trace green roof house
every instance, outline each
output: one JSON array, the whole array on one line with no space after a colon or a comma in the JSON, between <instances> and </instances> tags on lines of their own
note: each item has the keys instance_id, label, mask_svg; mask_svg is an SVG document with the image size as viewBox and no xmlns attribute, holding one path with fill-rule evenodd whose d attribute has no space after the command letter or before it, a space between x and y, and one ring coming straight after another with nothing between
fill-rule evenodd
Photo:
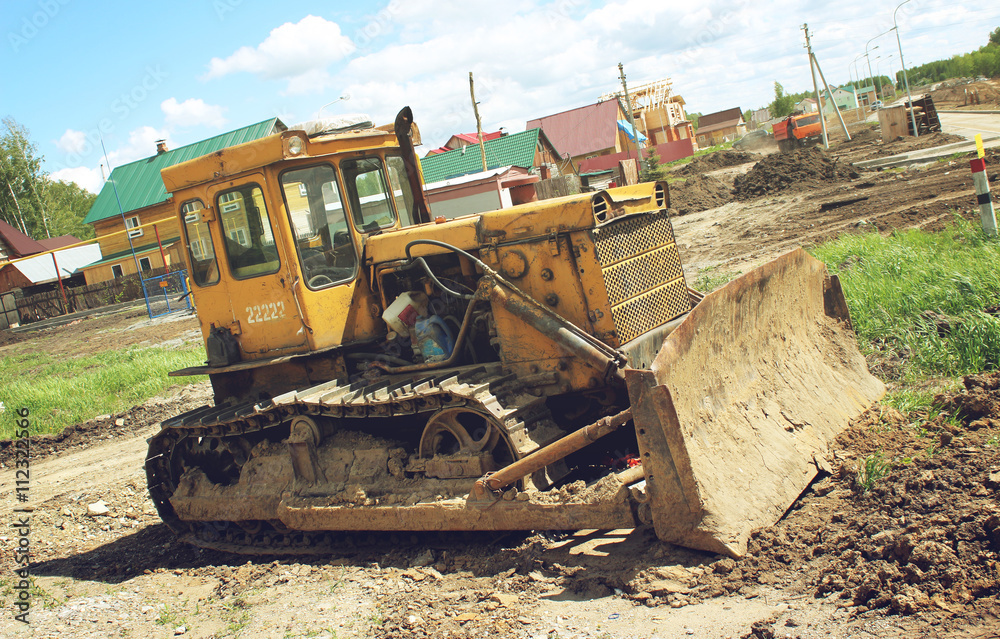
<instances>
[{"instance_id":1,"label":"green roof house","mask_svg":"<svg viewBox=\"0 0 1000 639\"><path fill-rule=\"evenodd\" d=\"M170 194L166 192L160 176L161 169L223 149L284 131L287 127L276 117L169 151L163 141L158 142L155 155L114 168L84 220L94 226L102 256L101 260L83 269L88 284L106 281L136 272L136 260L143 271L183 264L176 212L169 203ZM133 248L138 260L132 257Z\"/></svg>"}]
</instances>

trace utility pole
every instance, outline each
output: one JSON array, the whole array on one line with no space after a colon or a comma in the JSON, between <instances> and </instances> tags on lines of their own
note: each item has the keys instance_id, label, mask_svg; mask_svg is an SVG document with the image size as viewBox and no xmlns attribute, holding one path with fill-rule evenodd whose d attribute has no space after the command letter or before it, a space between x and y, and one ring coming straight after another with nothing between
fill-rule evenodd
<instances>
[{"instance_id":1,"label":"utility pole","mask_svg":"<svg viewBox=\"0 0 1000 639\"><path fill-rule=\"evenodd\" d=\"M480 117L477 104L474 93L474 85L473 72L469 72L470 91L476 122L478 139L481 151L482 164L483 172L487 171L487 163L485 153L485 147L484 143Z\"/></svg>"},{"instance_id":2,"label":"utility pole","mask_svg":"<svg viewBox=\"0 0 1000 639\"><path fill-rule=\"evenodd\" d=\"M894 28L896 32L898 46L908 101L914 137L918 137L917 125L915 119L915 112L907 74L903 57L899 32L896 20L896 12L905 4L911 0L904 0L894 11L893 17L894 21Z\"/></svg>"},{"instance_id":3,"label":"utility pole","mask_svg":"<svg viewBox=\"0 0 1000 639\"><path fill-rule=\"evenodd\" d=\"M810 67L814 89L814 93L819 111L819 117L821 125L824 148L829 149L829 143L827 131L820 94L816 77L816 69L814 65L814 59L811 47L810 38L807 24L803 24L801 28L805 31L806 46L809 57Z\"/></svg>"},{"instance_id":4,"label":"utility pole","mask_svg":"<svg viewBox=\"0 0 1000 639\"><path fill-rule=\"evenodd\" d=\"M643 161L643 157L641 148L639 144L637 129L635 123L630 99L627 88L626 79L623 68L623 64L620 62L618 66L620 73L620 78L622 83L628 116L629 121L632 128L633 135L633 139L636 149L638 159L640 163Z\"/></svg>"},{"instance_id":5,"label":"utility pole","mask_svg":"<svg viewBox=\"0 0 1000 639\"><path fill-rule=\"evenodd\" d=\"M817 71L819 72L820 78L823 84L835 111L847 139L847 142L851 140L846 124L833 96L829 86L826 81L820 66L814 54L811 54L812 61Z\"/></svg>"}]
</instances>

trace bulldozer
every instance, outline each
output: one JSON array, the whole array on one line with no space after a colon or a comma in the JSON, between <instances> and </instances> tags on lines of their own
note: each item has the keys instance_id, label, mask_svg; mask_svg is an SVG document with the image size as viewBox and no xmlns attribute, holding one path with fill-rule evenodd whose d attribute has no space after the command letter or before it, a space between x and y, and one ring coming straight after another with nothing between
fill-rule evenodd
<instances>
[{"instance_id":1,"label":"bulldozer","mask_svg":"<svg viewBox=\"0 0 1000 639\"><path fill-rule=\"evenodd\" d=\"M662 541L739 558L752 531L776 522L822 469L832 439L885 392L857 348L841 286L822 264L799 248L706 295L687 286L671 221L668 184L655 182L540 200L449 219L433 216L424 194L412 111L405 107L390 125L344 120L294 128L162 169L162 178L177 210L207 361L170 374L209 376L215 402L164 421L150 441L145 465L150 495L163 521L183 540L206 548L253 554L332 552L351 531L505 531L652 528Z\"/></svg>"}]
</instances>

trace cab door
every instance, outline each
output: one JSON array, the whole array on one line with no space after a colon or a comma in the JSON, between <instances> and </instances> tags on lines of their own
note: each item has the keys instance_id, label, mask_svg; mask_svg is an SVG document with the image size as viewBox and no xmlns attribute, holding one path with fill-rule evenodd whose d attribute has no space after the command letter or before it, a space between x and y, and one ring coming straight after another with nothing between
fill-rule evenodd
<instances>
[{"instance_id":1,"label":"cab door","mask_svg":"<svg viewBox=\"0 0 1000 639\"><path fill-rule=\"evenodd\" d=\"M308 350L307 335L298 310L293 290L294 277L288 257L278 236L278 227L272 221L267 201L267 190L263 174L253 174L210 190L222 247L218 250L224 264L233 322L230 330L237 335L245 359L257 359Z\"/></svg>"}]
</instances>

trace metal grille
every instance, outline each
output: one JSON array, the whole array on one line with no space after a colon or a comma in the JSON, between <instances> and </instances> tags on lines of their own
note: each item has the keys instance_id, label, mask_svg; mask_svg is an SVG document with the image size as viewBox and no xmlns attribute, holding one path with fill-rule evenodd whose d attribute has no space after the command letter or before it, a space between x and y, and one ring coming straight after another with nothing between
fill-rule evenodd
<instances>
[{"instance_id":1,"label":"metal grille","mask_svg":"<svg viewBox=\"0 0 1000 639\"><path fill-rule=\"evenodd\" d=\"M620 341L624 343L690 310L690 302L670 221L665 211L653 213L638 214L612 220L594 230L596 254L602 266L602 273L612 307L612 313Z\"/></svg>"},{"instance_id":2,"label":"metal grille","mask_svg":"<svg viewBox=\"0 0 1000 639\"><path fill-rule=\"evenodd\" d=\"M674 236L669 218L664 211L655 213L637 214L616 218L610 222L595 229L594 234L598 259L605 268L622 260L630 258L647 251L674 243Z\"/></svg>"}]
</instances>

